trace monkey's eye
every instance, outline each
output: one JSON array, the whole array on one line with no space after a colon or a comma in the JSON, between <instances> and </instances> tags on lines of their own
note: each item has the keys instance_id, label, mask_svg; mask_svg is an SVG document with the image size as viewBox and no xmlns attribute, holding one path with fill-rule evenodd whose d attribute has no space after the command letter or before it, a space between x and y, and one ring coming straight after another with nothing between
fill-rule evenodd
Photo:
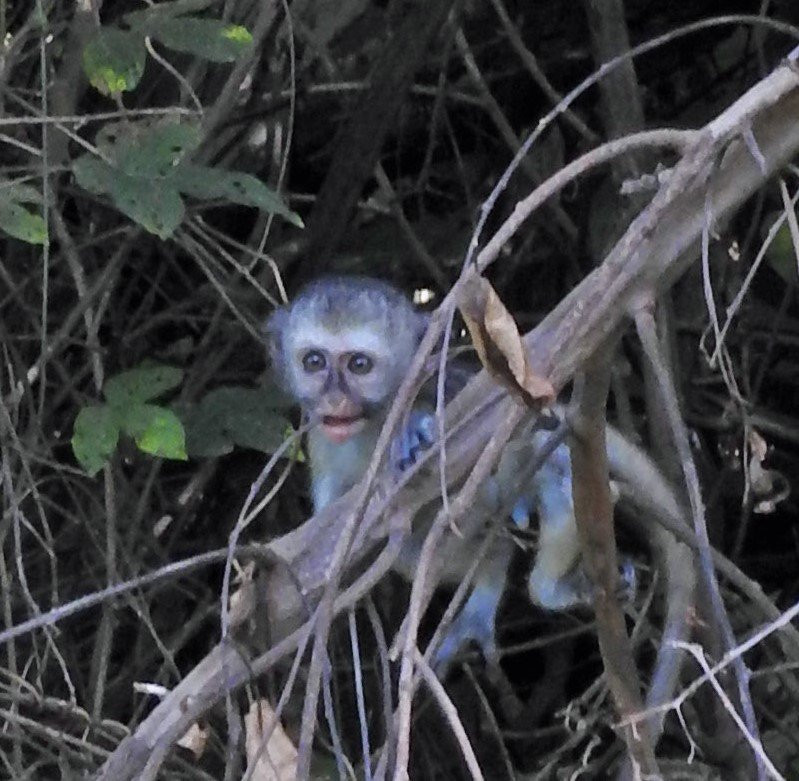
<instances>
[{"instance_id":1,"label":"monkey's eye","mask_svg":"<svg viewBox=\"0 0 799 781\"><path fill-rule=\"evenodd\" d=\"M362 353L354 353L349 359L347 366L350 372L357 375L363 375L367 374L372 370L374 363L371 357Z\"/></svg>"},{"instance_id":2,"label":"monkey's eye","mask_svg":"<svg viewBox=\"0 0 799 781\"><path fill-rule=\"evenodd\" d=\"M302 365L305 372L312 373L323 370L326 366L326 360L324 354L318 350L310 350L302 357Z\"/></svg>"}]
</instances>

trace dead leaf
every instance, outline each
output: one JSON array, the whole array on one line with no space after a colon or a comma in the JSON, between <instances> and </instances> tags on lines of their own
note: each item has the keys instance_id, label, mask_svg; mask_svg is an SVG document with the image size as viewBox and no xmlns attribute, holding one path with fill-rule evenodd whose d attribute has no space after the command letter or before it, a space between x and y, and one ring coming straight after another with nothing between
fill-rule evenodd
<instances>
[{"instance_id":1,"label":"dead leaf","mask_svg":"<svg viewBox=\"0 0 799 781\"><path fill-rule=\"evenodd\" d=\"M172 522L173 520L173 515L165 514L153 525L153 536L156 538L160 538L164 533Z\"/></svg>"},{"instance_id":2,"label":"dead leaf","mask_svg":"<svg viewBox=\"0 0 799 781\"><path fill-rule=\"evenodd\" d=\"M758 431L752 428L748 433L748 444L754 458L761 462L766 458L768 447L766 440L760 435Z\"/></svg>"},{"instance_id":3,"label":"dead leaf","mask_svg":"<svg viewBox=\"0 0 799 781\"><path fill-rule=\"evenodd\" d=\"M210 732L208 727L202 727L196 722L191 725L187 731L177 742L178 745L191 751L195 759L198 760L202 757L206 747Z\"/></svg>"},{"instance_id":4,"label":"dead leaf","mask_svg":"<svg viewBox=\"0 0 799 781\"><path fill-rule=\"evenodd\" d=\"M251 561L242 568L235 558L233 563L236 573L234 582L240 586L231 593L229 605L229 621L232 628L239 627L253 615L255 609L256 597L254 577L255 571L255 563Z\"/></svg>"},{"instance_id":5,"label":"dead leaf","mask_svg":"<svg viewBox=\"0 0 799 781\"><path fill-rule=\"evenodd\" d=\"M264 700L254 701L245 717L245 747L249 770L254 762L256 766L249 777L254 781L295 781L297 773L297 749L286 734L280 722L276 721L274 712L269 703ZM264 744L267 730L271 731Z\"/></svg>"},{"instance_id":6,"label":"dead leaf","mask_svg":"<svg viewBox=\"0 0 799 781\"><path fill-rule=\"evenodd\" d=\"M555 398L555 391L548 379L538 376L530 366L524 344L514 320L489 282L474 271L464 282L459 302L460 309L470 333L475 348L482 363L495 378L528 406L538 409L552 403Z\"/></svg>"},{"instance_id":7,"label":"dead leaf","mask_svg":"<svg viewBox=\"0 0 799 781\"><path fill-rule=\"evenodd\" d=\"M756 499L753 509L754 514L772 514L776 509L778 504L786 499L790 494L790 485L786 477L777 470L765 468L763 464L768 452L768 446L766 440L754 429L750 429L747 440L750 453L748 468L749 486L753 495Z\"/></svg>"}]
</instances>

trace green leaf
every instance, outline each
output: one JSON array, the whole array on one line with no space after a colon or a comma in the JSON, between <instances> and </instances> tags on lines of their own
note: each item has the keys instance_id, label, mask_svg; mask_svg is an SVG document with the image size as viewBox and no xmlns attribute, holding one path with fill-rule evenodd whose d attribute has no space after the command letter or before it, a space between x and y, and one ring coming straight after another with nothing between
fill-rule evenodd
<instances>
[{"instance_id":1,"label":"green leaf","mask_svg":"<svg viewBox=\"0 0 799 781\"><path fill-rule=\"evenodd\" d=\"M123 17L126 23L132 27L136 27L165 18L179 16L204 10L212 5L215 0L175 0L171 2L162 2L148 8L127 13Z\"/></svg>"},{"instance_id":2,"label":"green leaf","mask_svg":"<svg viewBox=\"0 0 799 781\"><path fill-rule=\"evenodd\" d=\"M275 406L276 395L267 388L252 389L240 387L222 387L208 393L200 403L180 413L187 431L187 451L194 456L211 457L229 453L235 445L254 449L271 454L282 444L289 421Z\"/></svg>"},{"instance_id":3,"label":"green leaf","mask_svg":"<svg viewBox=\"0 0 799 781\"><path fill-rule=\"evenodd\" d=\"M95 195L108 194L116 207L131 219L141 225L147 230L163 239L169 238L182 221L185 211L183 202L176 188L170 184L170 179L152 175L148 178L131 176L89 155L84 155L72 164L77 183Z\"/></svg>"},{"instance_id":4,"label":"green leaf","mask_svg":"<svg viewBox=\"0 0 799 781\"><path fill-rule=\"evenodd\" d=\"M186 450L191 457L204 458L212 458L228 454L233 451L234 445L233 440L225 428L224 419L220 420L209 416L200 403L185 408L181 408L176 411L183 424L186 434Z\"/></svg>"},{"instance_id":5,"label":"green leaf","mask_svg":"<svg viewBox=\"0 0 799 781\"><path fill-rule=\"evenodd\" d=\"M182 221L185 209L177 188L171 182L177 162L200 143L199 127L190 123L163 122L155 124L142 122L130 125L117 123L106 127L97 135L97 144L106 156L118 163L116 167L89 155L81 156L72 166L78 184L94 194L108 194L118 209L151 232L162 238L168 238Z\"/></svg>"},{"instance_id":6,"label":"green leaf","mask_svg":"<svg viewBox=\"0 0 799 781\"><path fill-rule=\"evenodd\" d=\"M113 410L104 405L85 407L81 409L75 421L73 436L71 442L74 454L82 468L92 477L103 467L116 448L120 431L118 422Z\"/></svg>"},{"instance_id":7,"label":"green leaf","mask_svg":"<svg viewBox=\"0 0 799 781\"><path fill-rule=\"evenodd\" d=\"M4 200L15 201L21 203L30 203L41 204L43 200L41 192L33 186L22 183L0 181L0 201Z\"/></svg>"},{"instance_id":8,"label":"green leaf","mask_svg":"<svg viewBox=\"0 0 799 781\"><path fill-rule=\"evenodd\" d=\"M119 171L102 160L97 158L90 154L86 154L75 160L72 165L72 170L78 184L92 194L99 195L110 192L116 179L120 175Z\"/></svg>"},{"instance_id":9,"label":"green leaf","mask_svg":"<svg viewBox=\"0 0 799 781\"><path fill-rule=\"evenodd\" d=\"M101 27L85 47L83 53L83 62L84 70L91 84L100 92L107 95L131 90L136 87L144 71L146 56L144 37L140 32L122 30L116 27Z\"/></svg>"},{"instance_id":10,"label":"green leaf","mask_svg":"<svg viewBox=\"0 0 799 781\"><path fill-rule=\"evenodd\" d=\"M201 138L199 126L189 123L168 122L144 127L140 124L119 132L115 137L115 158L119 161L121 170L130 176L150 178L154 176L161 177L168 177L174 174L175 168L186 153L193 150L199 145Z\"/></svg>"},{"instance_id":11,"label":"green leaf","mask_svg":"<svg viewBox=\"0 0 799 781\"><path fill-rule=\"evenodd\" d=\"M125 411L122 427L124 431L132 436L140 450L151 455L178 460L187 460L184 428L178 417L170 410L156 405L140 404L129 408Z\"/></svg>"},{"instance_id":12,"label":"green leaf","mask_svg":"<svg viewBox=\"0 0 799 781\"><path fill-rule=\"evenodd\" d=\"M128 407L138 405L156 398L179 385L183 378L183 370L179 368L159 365L150 365L135 368L116 375L105 383L103 390L104 395L112 407L124 410Z\"/></svg>"},{"instance_id":13,"label":"green leaf","mask_svg":"<svg viewBox=\"0 0 799 781\"><path fill-rule=\"evenodd\" d=\"M202 58L220 63L233 62L248 52L253 46L252 36L246 28L216 19L188 17L190 18L164 18L143 27L149 35L171 49L196 55Z\"/></svg>"},{"instance_id":14,"label":"green leaf","mask_svg":"<svg viewBox=\"0 0 799 781\"><path fill-rule=\"evenodd\" d=\"M40 214L31 212L19 203L12 201L0 201L0 228L12 237L22 240L31 244L46 244L48 240L46 223Z\"/></svg>"},{"instance_id":15,"label":"green leaf","mask_svg":"<svg viewBox=\"0 0 799 781\"><path fill-rule=\"evenodd\" d=\"M225 423L227 431L236 445L254 449L267 453L273 453L284 441L284 431L288 422L286 418L268 405L268 397L259 390L232 387L218 389L208 396L205 401L218 407L224 407L227 411Z\"/></svg>"},{"instance_id":16,"label":"green leaf","mask_svg":"<svg viewBox=\"0 0 799 781\"><path fill-rule=\"evenodd\" d=\"M799 282L799 264L787 221L779 228L771 243L766 250L766 259L773 270L788 284Z\"/></svg>"},{"instance_id":17,"label":"green leaf","mask_svg":"<svg viewBox=\"0 0 799 781\"><path fill-rule=\"evenodd\" d=\"M115 180L110 194L117 208L148 231L164 239L169 238L180 224L185 212L184 205L177 190L170 184L168 179L154 177L149 179L130 176L120 173Z\"/></svg>"},{"instance_id":18,"label":"green leaf","mask_svg":"<svg viewBox=\"0 0 799 781\"><path fill-rule=\"evenodd\" d=\"M254 206L268 212L279 214L298 227L304 227L300 216L289 209L278 194L255 177L245 173L229 171L216 168L209 168L190 163L183 163L174 170L173 181L179 190L184 193L200 199L220 198L245 205Z\"/></svg>"}]
</instances>

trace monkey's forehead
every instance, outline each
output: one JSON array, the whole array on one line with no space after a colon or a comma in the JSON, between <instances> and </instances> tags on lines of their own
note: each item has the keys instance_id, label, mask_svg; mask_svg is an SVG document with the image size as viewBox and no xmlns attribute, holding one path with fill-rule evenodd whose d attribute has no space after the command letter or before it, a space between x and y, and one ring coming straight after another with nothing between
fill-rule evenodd
<instances>
[{"instance_id":1,"label":"monkey's forehead","mask_svg":"<svg viewBox=\"0 0 799 781\"><path fill-rule=\"evenodd\" d=\"M292 329L288 337L288 348L290 352L302 352L308 349L322 349L332 354L356 352L364 352L372 355L388 357L389 353L388 347L389 343L384 332L375 330L374 325L351 325L345 328L331 328L319 323L311 323L305 322L301 328Z\"/></svg>"},{"instance_id":2,"label":"monkey's forehead","mask_svg":"<svg viewBox=\"0 0 799 781\"><path fill-rule=\"evenodd\" d=\"M296 322L312 323L332 331L340 331L356 326L394 328L413 323L416 315L410 303L400 292L380 281L357 278L340 277L319 280L305 288L295 300L291 308L291 319Z\"/></svg>"}]
</instances>

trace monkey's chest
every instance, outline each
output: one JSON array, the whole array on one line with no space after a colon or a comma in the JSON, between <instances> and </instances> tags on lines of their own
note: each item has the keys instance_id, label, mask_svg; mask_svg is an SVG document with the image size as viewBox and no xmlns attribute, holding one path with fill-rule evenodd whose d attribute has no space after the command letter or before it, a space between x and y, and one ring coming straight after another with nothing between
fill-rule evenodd
<instances>
[{"instance_id":1,"label":"monkey's chest","mask_svg":"<svg viewBox=\"0 0 799 781\"><path fill-rule=\"evenodd\" d=\"M319 433L311 432L308 442L310 459L312 467L312 492L315 511L319 511L328 504L341 496L360 480L367 468L373 454L375 438L371 432L367 431L343 443L332 443Z\"/></svg>"}]
</instances>

